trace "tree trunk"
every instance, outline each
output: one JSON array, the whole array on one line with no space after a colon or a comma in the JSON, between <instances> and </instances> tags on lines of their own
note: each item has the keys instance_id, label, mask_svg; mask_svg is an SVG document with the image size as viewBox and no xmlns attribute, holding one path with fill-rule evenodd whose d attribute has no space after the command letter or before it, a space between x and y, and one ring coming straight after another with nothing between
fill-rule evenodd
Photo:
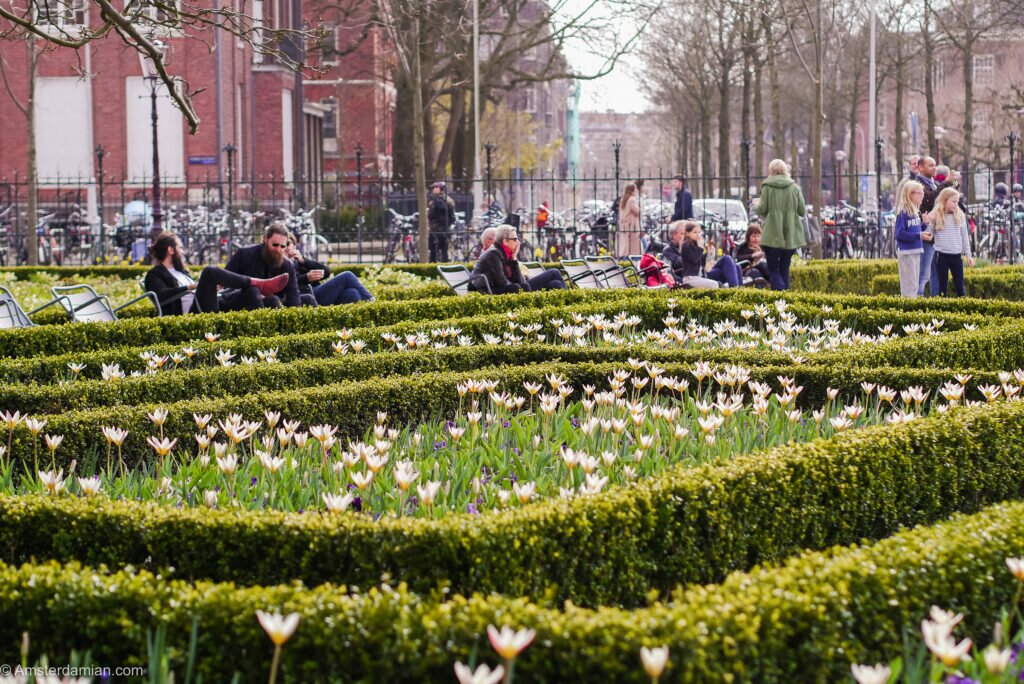
<instances>
[{"instance_id":1,"label":"tree trunk","mask_svg":"<svg viewBox=\"0 0 1024 684\"><path fill-rule=\"evenodd\" d=\"M37 53L34 36L30 36L27 40L28 56L28 90L26 102L28 157L27 181L28 187L28 202L26 224L26 241L27 265L38 265L38 252L39 240L36 234L36 227L38 216L38 179L36 133L35 100L37 61Z\"/></svg>"},{"instance_id":2,"label":"tree trunk","mask_svg":"<svg viewBox=\"0 0 1024 684\"><path fill-rule=\"evenodd\" d=\"M974 202L974 189L972 179L967 178L971 167L973 152L973 39L969 34L964 41L963 54L964 88L965 101L964 106L963 135L963 154L962 165L964 176L964 180L968 194L968 202ZM968 1L967 5L970 12L972 3Z\"/></svg>"},{"instance_id":3,"label":"tree trunk","mask_svg":"<svg viewBox=\"0 0 1024 684\"><path fill-rule=\"evenodd\" d=\"M896 160L897 172L902 177L903 167L903 156L904 152L903 145L904 121L904 70L902 41L897 40L896 51L895 79L896 83L895 104L895 123L894 142L896 149Z\"/></svg>"},{"instance_id":4,"label":"tree trunk","mask_svg":"<svg viewBox=\"0 0 1024 684\"><path fill-rule=\"evenodd\" d=\"M700 113L701 159L701 194L706 197L711 195L710 191L711 183L711 177L713 173L712 166L712 155L711 132L709 122L709 117L710 113L706 106L702 106Z\"/></svg>"},{"instance_id":5,"label":"tree trunk","mask_svg":"<svg viewBox=\"0 0 1024 684\"><path fill-rule=\"evenodd\" d=\"M823 59L822 0L818 0L816 4L816 13L815 30L816 34L815 63L815 104L813 117L812 130L814 163L812 173L811 201L814 207L814 214L820 225L821 213L822 159L822 146L823 92ZM812 256L818 260L822 255L820 241L811 246Z\"/></svg>"},{"instance_id":6,"label":"tree trunk","mask_svg":"<svg viewBox=\"0 0 1024 684\"><path fill-rule=\"evenodd\" d=\"M420 16L418 11L413 15L412 30L415 39L412 54L412 70L410 87L412 95L413 147L415 175L415 185L419 215L418 236L419 262L426 263L429 257L428 234L425 141L426 134L421 63L421 39Z\"/></svg>"},{"instance_id":7,"label":"tree trunk","mask_svg":"<svg viewBox=\"0 0 1024 684\"><path fill-rule=\"evenodd\" d=\"M464 88L458 87L452 92L449 116L442 145L438 152L434 167L434 178L441 178L445 176L449 160L451 160L459 129L462 124L466 110L466 104L467 94ZM461 179L466 177L456 174L453 164L453 177Z\"/></svg>"},{"instance_id":8,"label":"tree trunk","mask_svg":"<svg viewBox=\"0 0 1024 684\"><path fill-rule=\"evenodd\" d=\"M927 155L934 154L936 147L935 128L937 124L933 77L934 51L934 40L930 30L931 0L924 0L924 25L923 36L924 58L924 85L926 106L927 128Z\"/></svg>"},{"instance_id":9,"label":"tree trunk","mask_svg":"<svg viewBox=\"0 0 1024 684\"><path fill-rule=\"evenodd\" d=\"M718 168L720 196L724 198L729 196L730 184L730 146L731 130L729 112L729 91L731 67L731 62L723 60L719 84L718 141Z\"/></svg>"},{"instance_id":10,"label":"tree trunk","mask_svg":"<svg viewBox=\"0 0 1024 684\"><path fill-rule=\"evenodd\" d=\"M395 84L396 88L396 96L395 111L393 117L393 152L392 173L393 177L406 183L402 189L407 188L409 180L415 177L415 169L413 135L413 91L409 82L403 75L403 70L396 70Z\"/></svg>"},{"instance_id":11,"label":"tree trunk","mask_svg":"<svg viewBox=\"0 0 1024 684\"><path fill-rule=\"evenodd\" d=\"M762 18L765 34L765 44L768 48L768 60L770 88L772 141L773 143L772 156L778 158L784 157L785 151L785 138L782 125L781 106L781 90L776 60L772 30L771 18L766 12ZM796 162L795 154L791 161Z\"/></svg>"},{"instance_id":12,"label":"tree trunk","mask_svg":"<svg viewBox=\"0 0 1024 684\"><path fill-rule=\"evenodd\" d=\"M764 143L764 114L762 90L762 80L763 68L760 64L754 72L754 99L753 103L754 115L754 134L755 152L752 173L752 179L763 173L765 148Z\"/></svg>"}]
</instances>

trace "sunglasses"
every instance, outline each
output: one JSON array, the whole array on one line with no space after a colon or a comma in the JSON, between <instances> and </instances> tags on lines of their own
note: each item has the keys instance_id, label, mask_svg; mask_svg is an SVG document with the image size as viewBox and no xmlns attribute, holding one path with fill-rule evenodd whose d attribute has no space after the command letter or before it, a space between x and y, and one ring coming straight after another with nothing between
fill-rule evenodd
<instances>
[{"instance_id":1,"label":"sunglasses","mask_svg":"<svg viewBox=\"0 0 1024 684\"><path fill-rule=\"evenodd\" d=\"M270 242L270 246L278 248L285 248L288 246L287 243Z\"/></svg>"}]
</instances>

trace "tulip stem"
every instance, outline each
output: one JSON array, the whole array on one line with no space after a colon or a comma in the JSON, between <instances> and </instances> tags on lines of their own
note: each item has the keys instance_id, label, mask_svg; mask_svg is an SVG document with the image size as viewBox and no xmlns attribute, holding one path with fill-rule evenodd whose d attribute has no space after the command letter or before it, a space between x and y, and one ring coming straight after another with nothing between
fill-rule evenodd
<instances>
[{"instance_id":1,"label":"tulip stem","mask_svg":"<svg viewBox=\"0 0 1024 684\"><path fill-rule=\"evenodd\" d=\"M280 663L281 645L275 644L269 680L269 684L275 684L276 680L277 671Z\"/></svg>"},{"instance_id":2,"label":"tulip stem","mask_svg":"<svg viewBox=\"0 0 1024 684\"><path fill-rule=\"evenodd\" d=\"M514 658L506 658L504 662L505 664L505 675L503 679L503 684L512 684L513 676L514 662Z\"/></svg>"}]
</instances>

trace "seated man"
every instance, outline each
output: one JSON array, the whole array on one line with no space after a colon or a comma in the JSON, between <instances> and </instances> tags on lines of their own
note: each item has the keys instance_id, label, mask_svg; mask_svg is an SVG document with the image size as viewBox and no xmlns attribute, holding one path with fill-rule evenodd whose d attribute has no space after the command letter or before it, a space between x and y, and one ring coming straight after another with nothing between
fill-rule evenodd
<instances>
[{"instance_id":1,"label":"seated man","mask_svg":"<svg viewBox=\"0 0 1024 684\"><path fill-rule=\"evenodd\" d=\"M281 295L285 306L292 307L301 305L298 286L298 279L293 263L285 257L289 241L289 231L278 223L267 228L262 243L237 250L226 265L226 270L252 278L269 279L286 273L289 278L282 294L265 296L255 287L227 290L221 294L221 310L235 310L282 306Z\"/></svg>"},{"instance_id":2,"label":"seated man","mask_svg":"<svg viewBox=\"0 0 1024 684\"><path fill-rule=\"evenodd\" d=\"M470 291L488 292L488 284L493 294L499 294L548 289L565 289L566 285L560 271L552 268L530 279L524 279L517 260L520 244L516 229L505 224L495 229L495 243L483 253L473 269L470 284Z\"/></svg>"},{"instance_id":3,"label":"seated man","mask_svg":"<svg viewBox=\"0 0 1024 684\"><path fill-rule=\"evenodd\" d=\"M235 288L239 290L256 290L249 299L241 301L242 308L251 308L246 303L255 302L257 297L274 295L286 286L288 275L283 273L273 279L259 279L241 275L213 266L205 267L197 280L192 278L182 258L183 249L178 236L170 232L163 232L150 247L156 265L146 274L144 282L145 289L157 295L164 315L179 315L196 312L212 313L221 310L218 298L218 287Z\"/></svg>"}]
</instances>

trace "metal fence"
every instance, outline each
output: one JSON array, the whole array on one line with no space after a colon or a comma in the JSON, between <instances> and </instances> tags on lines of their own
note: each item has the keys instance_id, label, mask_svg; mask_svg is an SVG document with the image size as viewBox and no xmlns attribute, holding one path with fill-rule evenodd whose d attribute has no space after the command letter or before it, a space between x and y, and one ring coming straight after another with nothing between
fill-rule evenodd
<instances>
[{"instance_id":1,"label":"metal fence","mask_svg":"<svg viewBox=\"0 0 1024 684\"><path fill-rule=\"evenodd\" d=\"M285 182L277 176L221 182L212 176L201 180L163 179L163 228L182 233L195 261L221 261L238 245L258 241L267 223L291 215L304 246L318 258L351 263L376 263L417 259L415 244L417 197L412 181L352 173L323 180ZM446 236L447 254L437 254L440 260L472 259L484 220L511 222L520 228L533 256L547 259L601 252L624 256L649 239L665 240L664 227L674 208L673 174L663 170L632 170L617 168L605 172L594 170L571 177L536 174L502 178L488 172L478 187L483 196L492 198L491 214L484 215L489 206L474 206L473 182L465 179L443 179L463 218ZM25 178L0 179L0 266L22 262L27 235L34 231L40 241L40 255L43 262L77 264L142 259L150 233L150 186L146 179L41 179L37 189L41 218L30 222L27 213L29 188ZM896 174L832 174L822 178L822 210L833 216L855 215L857 207L874 209L873 199L880 188L882 212L891 208L893 192L900 179ZM699 209L708 208L716 219L727 219L734 240L747 221L724 215L737 206L742 213L756 194L764 176L688 178L686 184L696 202L699 219L709 218ZM618 231L614 204L626 182L643 181L643 221L638 235ZM861 211L855 227L863 233L864 248L851 239L857 257L886 254L885 216ZM1013 182L1008 171L984 170L970 175L977 199L986 200L996 182ZM812 179L798 168L793 174L808 197ZM544 227L538 221L538 211L543 203L550 217ZM308 210L312 219L304 224L294 215ZM735 200L726 208L721 199Z\"/></svg>"}]
</instances>

